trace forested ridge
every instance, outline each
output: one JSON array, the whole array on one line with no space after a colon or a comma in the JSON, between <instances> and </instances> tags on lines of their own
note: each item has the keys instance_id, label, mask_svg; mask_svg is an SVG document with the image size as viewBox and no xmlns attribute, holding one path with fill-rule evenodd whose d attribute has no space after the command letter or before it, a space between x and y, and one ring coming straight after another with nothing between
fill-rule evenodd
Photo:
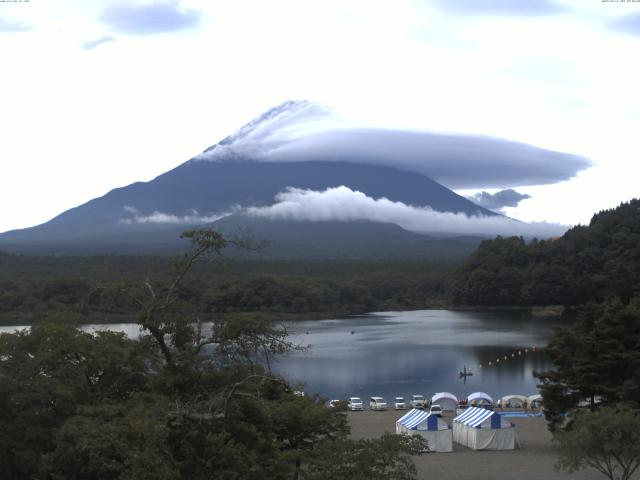
<instances>
[{"instance_id":1,"label":"forested ridge","mask_svg":"<svg viewBox=\"0 0 640 480\"><path fill-rule=\"evenodd\" d=\"M257 261L217 258L212 261L194 266L193 271L175 293L184 312L215 316L231 313L250 313L294 319L300 317L331 316L397 309L415 309L444 305L447 301L448 277L455 265L444 262L356 261ZM141 280L166 276L167 258L133 256L43 257L0 254L0 325L31 323L60 310L73 312L85 323L131 321L137 307L123 291L122 279Z\"/></svg>"},{"instance_id":2,"label":"forested ridge","mask_svg":"<svg viewBox=\"0 0 640 480\"><path fill-rule=\"evenodd\" d=\"M640 200L634 199L613 209L602 211L594 215L588 226L575 226L558 239L535 240L528 243L522 238L514 237L506 238L500 237L482 242L479 247L454 274L450 292L453 303L460 305L558 305L575 306L602 300L608 295L616 295L625 303L640 290Z\"/></svg>"}]
</instances>

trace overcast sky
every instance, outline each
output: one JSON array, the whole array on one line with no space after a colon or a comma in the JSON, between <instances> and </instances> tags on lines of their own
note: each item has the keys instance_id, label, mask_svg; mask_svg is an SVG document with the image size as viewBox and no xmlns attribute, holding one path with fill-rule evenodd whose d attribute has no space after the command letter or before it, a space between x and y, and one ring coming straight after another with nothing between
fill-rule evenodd
<instances>
[{"instance_id":1,"label":"overcast sky","mask_svg":"<svg viewBox=\"0 0 640 480\"><path fill-rule=\"evenodd\" d=\"M79 0L0 1L0 59L3 65L0 86L0 231L42 223L62 211L132 182L149 180L191 158L268 109L290 99L308 99L325 105L370 131L422 131L438 138L479 138L505 146L534 145L549 164L550 178L519 182L491 181L490 169L474 182L456 182L446 175L439 181L464 195L494 204L504 198L503 212L520 220L571 224L587 222L593 212L639 196L640 110L640 2L605 2L601 0L448 0L196 1L128 2ZM517 194L490 196L513 186ZM592 167L575 164L576 159L588 159Z\"/></svg>"}]
</instances>

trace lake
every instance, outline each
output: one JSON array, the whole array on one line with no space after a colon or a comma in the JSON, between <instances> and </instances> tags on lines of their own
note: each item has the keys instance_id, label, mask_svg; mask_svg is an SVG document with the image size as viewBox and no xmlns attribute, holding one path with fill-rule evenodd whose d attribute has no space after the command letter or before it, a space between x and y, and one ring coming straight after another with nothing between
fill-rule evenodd
<instances>
[{"instance_id":1,"label":"lake","mask_svg":"<svg viewBox=\"0 0 640 480\"><path fill-rule=\"evenodd\" d=\"M299 344L309 344L307 352L295 352L280 359L273 368L291 381L306 382L304 390L310 393L318 393L327 398L343 399L353 395L365 398L376 395L384 397L388 400L396 396L409 397L413 394L431 395L436 392L449 391L460 397L479 390L490 394L495 400L506 394L537 394L536 380L532 375L534 371L548 369L550 365L543 350L556 320L534 318L526 311L484 312L433 310L385 312L342 319L298 322L290 325L293 340ZM474 373L464 385L458 374L465 365Z\"/></svg>"},{"instance_id":2,"label":"lake","mask_svg":"<svg viewBox=\"0 0 640 480\"><path fill-rule=\"evenodd\" d=\"M310 346L305 352L294 352L278 359L272 368L293 383L305 383L304 390L309 393L317 393L327 398L343 399L353 395L365 398L376 395L391 399L396 396L408 397L413 394L431 395L440 391L449 391L460 397L478 390L487 392L496 399L507 394L533 394L537 392L533 371L546 369L550 365L543 351L556 320L533 317L526 311L491 312L432 310L384 312L338 319L302 321L286 324L295 343ZM90 331L110 329L126 332L131 338L140 334L136 324L113 324L108 325L86 325L84 329ZM459 377L459 372L465 366L474 372L465 385ZM19 327L0 327L0 332L14 330Z\"/></svg>"}]
</instances>

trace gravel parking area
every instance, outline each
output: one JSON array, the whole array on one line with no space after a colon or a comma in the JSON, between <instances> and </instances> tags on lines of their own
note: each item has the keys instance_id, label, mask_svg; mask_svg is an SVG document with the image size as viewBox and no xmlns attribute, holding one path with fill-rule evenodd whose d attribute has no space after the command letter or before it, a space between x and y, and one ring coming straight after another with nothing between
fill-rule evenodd
<instances>
[{"instance_id":1,"label":"gravel parking area","mask_svg":"<svg viewBox=\"0 0 640 480\"><path fill-rule=\"evenodd\" d=\"M600 480L604 478L600 473L590 469L570 474L563 472L556 472L553 467L557 460L551 436L547 429L545 420L541 417L511 417L510 421L516 425L520 448L509 451L474 451L454 443L453 447L454 451L450 453L431 453L418 456L415 459L420 479L457 480L489 479L494 480L550 480L563 479L586 480ZM352 438L375 438L386 432L395 432L395 421L407 411L385 411L347 412L352 431ZM445 414L444 418L450 425L452 416Z\"/></svg>"}]
</instances>

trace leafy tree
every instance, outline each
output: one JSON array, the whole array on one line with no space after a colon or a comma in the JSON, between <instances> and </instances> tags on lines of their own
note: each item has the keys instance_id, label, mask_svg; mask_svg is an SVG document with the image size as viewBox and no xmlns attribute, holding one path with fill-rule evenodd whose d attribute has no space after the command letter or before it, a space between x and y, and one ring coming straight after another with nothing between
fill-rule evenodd
<instances>
[{"instance_id":1,"label":"leafy tree","mask_svg":"<svg viewBox=\"0 0 640 480\"><path fill-rule=\"evenodd\" d=\"M166 412L170 407L165 400L158 398L145 398L116 404L104 403L94 406L81 408L76 415L65 422L55 435L53 450L45 456L42 468L43 473L53 480L77 480L91 478L103 480L128 479L132 480L136 479L179 480L180 474L173 461L167 443L170 429L166 421Z\"/></svg>"},{"instance_id":2,"label":"leafy tree","mask_svg":"<svg viewBox=\"0 0 640 480\"><path fill-rule=\"evenodd\" d=\"M270 358L296 347L287 340L287 331L266 322L246 317L224 318L205 325L196 312L185 316L184 299L192 296L182 283L195 264L211 253L219 254L231 241L214 232L202 230L186 233L194 248L174 265L173 273L160 280L126 284L121 290L140 308L141 335L136 341L114 333L86 334L64 320L68 313L52 323L37 324L28 332L0 335L0 461L3 479L48 478L53 480L94 478L117 479L203 480L212 478L253 480L298 478L329 466L314 468L317 452L333 449L335 456L345 462L344 471L371 472L372 478L414 479L416 471L409 456L417 451L416 442L386 437L378 441L348 441L345 413L325 408L320 399L295 396L287 382L270 372ZM342 458L343 452L351 452L351 456Z\"/></svg>"},{"instance_id":3,"label":"leafy tree","mask_svg":"<svg viewBox=\"0 0 640 480\"><path fill-rule=\"evenodd\" d=\"M148 357L143 343L132 342L119 333L103 332L94 336L77 330L73 325L57 322L34 325L30 331L0 335L0 432L0 464L3 468L3 478L12 479L32 478L39 467L42 454L51 450L55 444L54 434L65 422L76 414L80 405L89 405L98 402L120 401L146 389L146 372L145 361Z\"/></svg>"},{"instance_id":4,"label":"leafy tree","mask_svg":"<svg viewBox=\"0 0 640 480\"><path fill-rule=\"evenodd\" d=\"M640 407L640 299L633 300L627 305L616 299L611 299L604 303L585 307L578 320L573 326L560 328L551 338L547 347L547 353L554 365L554 370L535 374L542 382L540 390L545 402L545 414L553 430L563 423L564 415L576 408L580 401L588 399L592 411L596 406L596 396L605 404L624 402Z\"/></svg>"},{"instance_id":5,"label":"leafy tree","mask_svg":"<svg viewBox=\"0 0 640 480\"><path fill-rule=\"evenodd\" d=\"M596 412L587 411L579 412L569 429L554 433L554 440L558 442L560 459L556 468L573 472L588 467L595 469L611 480L629 480L640 466L640 417L637 410L632 410L626 407L604 407Z\"/></svg>"},{"instance_id":6,"label":"leafy tree","mask_svg":"<svg viewBox=\"0 0 640 480\"><path fill-rule=\"evenodd\" d=\"M322 480L332 478L350 480L412 480L416 478L416 468L410 455L417 455L427 450L427 444L423 437L419 436L396 435L387 433L379 439L350 441L346 440L330 441L322 441L310 457L310 461L302 476L306 480Z\"/></svg>"}]
</instances>

